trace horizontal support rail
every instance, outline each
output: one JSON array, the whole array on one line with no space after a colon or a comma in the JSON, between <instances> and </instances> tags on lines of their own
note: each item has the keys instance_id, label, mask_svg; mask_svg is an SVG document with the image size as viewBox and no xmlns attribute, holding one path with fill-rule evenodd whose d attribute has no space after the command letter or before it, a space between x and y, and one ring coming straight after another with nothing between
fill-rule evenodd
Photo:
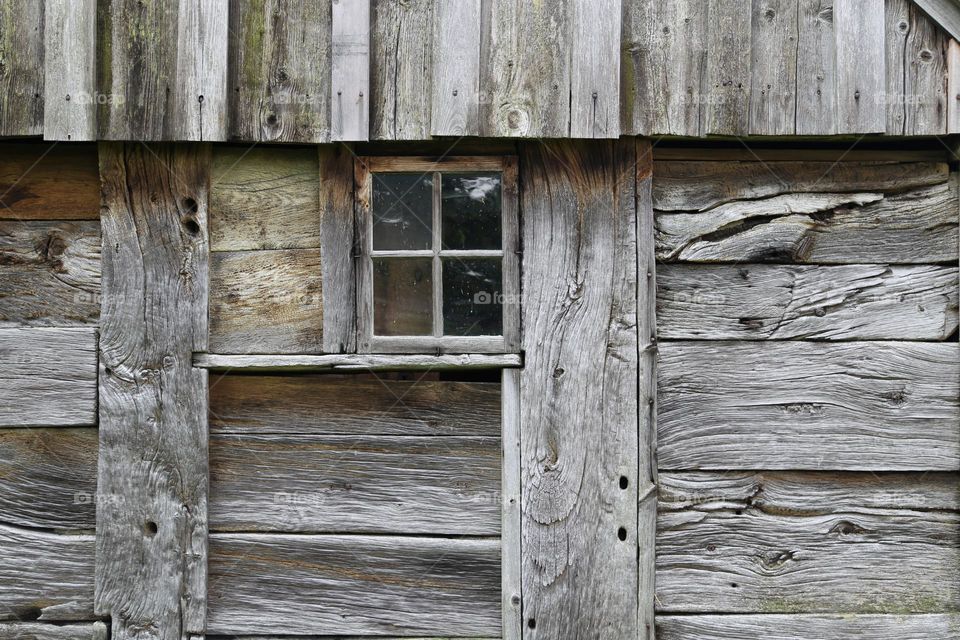
<instances>
[{"instance_id":1,"label":"horizontal support rail","mask_svg":"<svg viewBox=\"0 0 960 640\"><path fill-rule=\"evenodd\" d=\"M517 354L378 355L355 354L305 355L234 355L194 353L194 367L220 371L234 370L257 371L352 371L482 369L517 368L523 364L521 355Z\"/></svg>"}]
</instances>

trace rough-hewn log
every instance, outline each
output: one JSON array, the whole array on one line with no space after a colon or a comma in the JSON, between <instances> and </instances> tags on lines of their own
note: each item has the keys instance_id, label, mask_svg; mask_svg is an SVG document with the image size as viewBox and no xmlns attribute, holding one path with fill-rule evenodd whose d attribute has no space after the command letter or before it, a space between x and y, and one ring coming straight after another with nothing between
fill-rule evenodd
<instances>
[{"instance_id":1,"label":"rough-hewn log","mask_svg":"<svg viewBox=\"0 0 960 640\"><path fill-rule=\"evenodd\" d=\"M724 615L657 616L657 637L661 640L821 640L826 637L832 640L860 640L867 637L873 640L910 640L955 639L958 620L956 613L918 615L848 614L834 615L810 614Z\"/></svg>"},{"instance_id":2,"label":"rough-hewn log","mask_svg":"<svg viewBox=\"0 0 960 640\"><path fill-rule=\"evenodd\" d=\"M94 145L57 145L1 144L0 152L0 219L25 220L98 220L100 207L99 178L97 171L97 151Z\"/></svg>"},{"instance_id":3,"label":"rough-hewn log","mask_svg":"<svg viewBox=\"0 0 960 640\"><path fill-rule=\"evenodd\" d=\"M28 622L6 624L0 622L0 636L8 640L107 640L108 636L107 627L103 622L98 621L93 623L64 624L56 625L52 624Z\"/></svg>"}]
</instances>

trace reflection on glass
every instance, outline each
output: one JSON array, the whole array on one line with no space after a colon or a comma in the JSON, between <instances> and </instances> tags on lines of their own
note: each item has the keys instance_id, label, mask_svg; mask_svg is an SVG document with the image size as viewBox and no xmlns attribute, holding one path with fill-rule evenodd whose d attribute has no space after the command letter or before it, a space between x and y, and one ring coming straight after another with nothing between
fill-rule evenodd
<instances>
[{"instance_id":1,"label":"reflection on glass","mask_svg":"<svg viewBox=\"0 0 960 640\"><path fill-rule=\"evenodd\" d=\"M432 174L406 173L379 173L372 176L373 250L415 250L432 249Z\"/></svg>"},{"instance_id":2,"label":"reflection on glass","mask_svg":"<svg viewBox=\"0 0 960 640\"><path fill-rule=\"evenodd\" d=\"M432 335L432 258L373 258L374 329L374 334L384 336L413 335Z\"/></svg>"},{"instance_id":3,"label":"reflection on glass","mask_svg":"<svg viewBox=\"0 0 960 640\"><path fill-rule=\"evenodd\" d=\"M450 258L443 260L443 318L444 334L461 336L502 335L503 304L501 259L497 258Z\"/></svg>"},{"instance_id":4,"label":"reflection on glass","mask_svg":"<svg viewBox=\"0 0 960 640\"><path fill-rule=\"evenodd\" d=\"M441 180L442 224L442 245L444 249L458 250L473 249L500 249L502 236L501 217L502 198L501 175L497 173L481 173L477 174L443 174Z\"/></svg>"}]
</instances>

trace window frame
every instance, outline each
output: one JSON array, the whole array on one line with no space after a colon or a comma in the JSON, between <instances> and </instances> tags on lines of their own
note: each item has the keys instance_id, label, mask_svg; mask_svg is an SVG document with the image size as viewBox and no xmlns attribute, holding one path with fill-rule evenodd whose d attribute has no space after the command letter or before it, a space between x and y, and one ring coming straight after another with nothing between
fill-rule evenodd
<instances>
[{"instance_id":1,"label":"window frame","mask_svg":"<svg viewBox=\"0 0 960 640\"><path fill-rule=\"evenodd\" d=\"M519 217L516 156L458 156L442 158L428 157L364 156L356 158L354 165L355 189L355 214L357 273L356 299L357 309L357 349L359 353L515 353L520 350L520 266ZM433 322L436 332L437 320L443 313L442 298L437 295L443 286L440 256L502 257L503 334L499 336L374 336L373 257L427 256L429 252L433 266L433 280L431 293ZM501 172L502 203L501 214L502 246L500 251L480 250L444 250L440 245L441 185L435 174L433 190L433 227L434 241L429 251L373 251L372 173L413 173L439 173Z\"/></svg>"}]
</instances>

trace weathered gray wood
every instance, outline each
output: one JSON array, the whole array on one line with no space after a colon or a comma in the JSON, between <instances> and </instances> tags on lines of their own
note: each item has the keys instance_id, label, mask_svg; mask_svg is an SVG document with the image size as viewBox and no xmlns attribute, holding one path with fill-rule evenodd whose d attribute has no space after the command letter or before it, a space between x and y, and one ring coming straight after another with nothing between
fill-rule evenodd
<instances>
[{"instance_id":1,"label":"weathered gray wood","mask_svg":"<svg viewBox=\"0 0 960 640\"><path fill-rule=\"evenodd\" d=\"M960 7L950 0L914 0L919 7L926 13L942 28L955 38L960 38Z\"/></svg>"},{"instance_id":2,"label":"weathered gray wood","mask_svg":"<svg viewBox=\"0 0 960 640\"><path fill-rule=\"evenodd\" d=\"M886 76L884 63L885 45L884 0L834 0L834 19L836 39L838 127L837 133L875 133L885 131L886 122L884 101Z\"/></svg>"},{"instance_id":3,"label":"weathered gray wood","mask_svg":"<svg viewBox=\"0 0 960 640\"><path fill-rule=\"evenodd\" d=\"M371 31L370 12L371 0L334 0L332 7L331 110L331 141L358 141L367 140L369 136L370 100L370 35Z\"/></svg>"},{"instance_id":4,"label":"weathered gray wood","mask_svg":"<svg viewBox=\"0 0 960 640\"><path fill-rule=\"evenodd\" d=\"M856 474L848 485L846 474L833 477L834 486L821 476L808 483L802 474L730 479L727 473L718 473L712 485L703 475L679 485L679 494L673 494L673 479L664 475L664 492L658 524L657 575L658 610L662 612L823 613L937 613L956 609L960 594L954 571L960 557L955 538L960 519L957 509L957 478L929 478L922 474L876 478L869 474ZM953 496L946 508L928 508L934 501L925 494L943 494L952 486Z\"/></svg>"},{"instance_id":5,"label":"weathered gray wood","mask_svg":"<svg viewBox=\"0 0 960 640\"><path fill-rule=\"evenodd\" d=\"M863 265L824 267L781 265L663 265L659 267L657 296L658 308L658 335L662 339L743 340L774 339L869 340L945 340L957 330L957 269L943 266L905 266Z\"/></svg>"},{"instance_id":6,"label":"weathered gray wood","mask_svg":"<svg viewBox=\"0 0 960 640\"><path fill-rule=\"evenodd\" d=\"M371 99L370 108L370 139L405 140L422 140L430 136L432 56L435 49L431 36L435 1L431 0L373 0L372 5L370 80ZM447 51L439 49L436 55L445 56Z\"/></svg>"},{"instance_id":7,"label":"weathered gray wood","mask_svg":"<svg viewBox=\"0 0 960 640\"><path fill-rule=\"evenodd\" d=\"M6 624L0 622L0 636L8 640L108 640L107 626L101 621L90 623L57 625L42 623L27 622Z\"/></svg>"},{"instance_id":8,"label":"weathered gray wood","mask_svg":"<svg viewBox=\"0 0 960 640\"><path fill-rule=\"evenodd\" d=\"M94 328L14 328L0 330L0 426L30 427L37 426L84 426L96 424L97 381L97 336Z\"/></svg>"},{"instance_id":9,"label":"weathered gray wood","mask_svg":"<svg viewBox=\"0 0 960 640\"><path fill-rule=\"evenodd\" d=\"M906 115L906 93L905 84L908 62L908 38L911 24L910 20L912 0L885 0L885 62L887 70L886 77L886 94L884 104L886 116L886 133L896 135L904 135Z\"/></svg>"},{"instance_id":10,"label":"weathered gray wood","mask_svg":"<svg viewBox=\"0 0 960 640\"><path fill-rule=\"evenodd\" d=\"M99 177L97 173L97 154L95 145L63 145L1 144L0 149L0 219L10 219L19 221L36 219L57 220L98 220L100 206Z\"/></svg>"},{"instance_id":11,"label":"weathered gray wood","mask_svg":"<svg viewBox=\"0 0 960 640\"><path fill-rule=\"evenodd\" d=\"M501 512L501 590L502 640L521 640L523 631L522 592L521 486L521 418L520 395L520 371L512 369L504 369L502 375L502 467L498 508Z\"/></svg>"},{"instance_id":12,"label":"weathered gray wood","mask_svg":"<svg viewBox=\"0 0 960 640\"><path fill-rule=\"evenodd\" d=\"M834 29L832 0L799 0L798 39L796 55L797 73L796 102L796 135L831 135L837 132L836 43Z\"/></svg>"},{"instance_id":13,"label":"weathered gray wood","mask_svg":"<svg viewBox=\"0 0 960 640\"><path fill-rule=\"evenodd\" d=\"M207 228L210 151L208 146L102 144L100 150L103 197L103 306L101 315L99 397L100 451L98 465L96 605L97 615L111 615L113 639L126 638L176 640L183 634L202 634L205 630L207 533L207 372L192 367L192 352L207 350L208 237Z\"/></svg>"},{"instance_id":14,"label":"weathered gray wood","mask_svg":"<svg viewBox=\"0 0 960 640\"><path fill-rule=\"evenodd\" d=\"M709 0L708 19L708 49L705 83L710 92L705 110L705 123L703 133L709 135L743 135L748 134L751 96L751 2L743 0Z\"/></svg>"},{"instance_id":15,"label":"weathered gray wood","mask_svg":"<svg viewBox=\"0 0 960 640\"><path fill-rule=\"evenodd\" d=\"M797 90L799 83L798 68L800 52L799 43L799 19L798 0L752 0L752 26L750 52L749 131L751 135L794 135L797 127Z\"/></svg>"},{"instance_id":16,"label":"weathered gray wood","mask_svg":"<svg viewBox=\"0 0 960 640\"><path fill-rule=\"evenodd\" d=\"M886 0L886 44L887 88L886 101L887 133L895 135L921 135L942 134L946 132L947 107L946 100L946 70L947 36L910 0Z\"/></svg>"},{"instance_id":17,"label":"weathered gray wood","mask_svg":"<svg viewBox=\"0 0 960 640\"><path fill-rule=\"evenodd\" d=\"M636 142L629 140L613 143L563 143L530 145L524 149L523 164L527 169L522 197L524 214L524 331L525 365L521 374L522 590L525 637L532 639L632 637L638 636L637 481L624 490L620 486L621 476L635 477L638 466L638 416L636 403L638 360L637 310L638 288L646 284L637 282Z\"/></svg>"},{"instance_id":18,"label":"weathered gray wood","mask_svg":"<svg viewBox=\"0 0 960 640\"><path fill-rule=\"evenodd\" d=\"M434 6L432 45L435 54L431 56L432 66L430 136L477 136L480 132L478 119L480 102L481 10L482 0L437 1Z\"/></svg>"},{"instance_id":19,"label":"weathered gray wood","mask_svg":"<svg viewBox=\"0 0 960 640\"><path fill-rule=\"evenodd\" d=\"M862 342L829 344L796 342L767 343L665 342L660 345L659 382L658 453L660 469L768 469L953 470L960 468L960 435L956 427L960 414L960 354L957 343Z\"/></svg>"},{"instance_id":20,"label":"weathered gray wood","mask_svg":"<svg viewBox=\"0 0 960 640\"><path fill-rule=\"evenodd\" d=\"M211 535L209 634L254 634L469 635L500 636L500 547L498 539L462 539L379 536L326 536L250 534L215 534Z\"/></svg>"},{"instance_id":21,"label":"weathered gray wood","mask_svg":"<svg viewBox=\"0 0 960 640\"><path fill-rule=\"evenodd\" d=\"M795 614L659 616L657 620L659 640L820 640L827 637L833 640L859 640L866 637L875 640L957 640L958 615L951 613L917 615L881 614Z\"/></svg>"},{"instance_id":22,"label":"weathered gray wood","mask_svg":"<svg viewBox=\"0 0 960 640\"><path fill-rule=\"evenodd\" d=\"M619 106L620 102L620 58L621 18L622 12L620 0L569 0L570 22L571 30L569 42L570 51L569 138L618 138L620 134Z\"/></svg>"},{"instance_id":23,"label":"weathered gray wood","mask_svg":"<svg viewBox=\"0 0 960 640\"><path fill-rule=\"evenodd\" d=\"M96 31L97 9L96 0L78 0L71 2L60 0L44 0L44 98L43 135L45 140L62 140L69 141L92 140L96 138L96 118L98 94L96 84Z\"/></svg>"},{"instance_id":24,"label":"weathered gray wood","mask_svg":"<svg viewBox=\"0 0 960 640\"><path fill-rule=\"evenodd\" d=\"M499 437L329 436L310 433L302 435L249 434L213 436L210 445L211 488L210 503L210 529L217 531L325 533L374 533L455 535L500 535L500 513L501 449Z\"/></svg>"},{"instance_id":25,"label":"weathered gray wood","mask_svg":"<svg viewBox=\"0 0 960 640\"><path fill-rule=\"evenodd\" d=\"M390 355L351 354L323 355L242 355L197 354L194 359L194 366L221 371L234 369L248 371L323 371L358 372L399 370L422 371L493 369L519 367L524 364L520 354L464 354L435 356L394 354Z\"/></svg>"},{"instance_id":26,"label":"weathered gray wood","mask_svg":"<svg viewBox=\"0 0 960 640\"><path fill-rule=\"evenodd\" d=\"M211 381L210 406L210 433L255 435L262 433L332 435L471 436L500 437L500 393L498 384L418 380L408 381L384 380L375 375L271 376L238 376L224 375Z\"/></svg>"},{"instance_id":27,"label":"weathered gray wood","mask_svg":"<svg viewBox=\"0 0 960 640\"><path fill-rule=\"evenodd\" d=\"M347 353L356 351L356 290L354 234L354 202L353 155L352 150L343 144L319 147L320 215L322 293L323 322L322 333L323 352L328 353Z\"/></svg>"},{"instance_id":28,"label":"weathered gray wood","mask_svg":"<svg viewBox=\"0 0 960 640\"><path fill-rule=\"evenodd\" d=\"M100 224L92 221L66 222L0 221L0 327L92 325L97 323L100 310Z\"/></svg>"},{"instance_id":29,"label":"weathered gray wood","mask_svg":"<svg viewBox=\"0 0 960 640\"><path fill-rule=\"evenodd\" d=\"M947 94L946 98L947 118L947 134L953 134L960 133L960 43L950 38L948 45L947 64Z\"/></svg>"},{"instance_id":30,"label":"weathered gray wood","mask_svg":"<svg viewBox=\"0 0 960 640\"><path fill-rule=\"evenodd\" d=\"M317 155L313 149L218 147L213 154L210 202L210 238L212 251L231 251L266 249L320 248L319 184Z\"/></svg>"},{"instance_id":31,"label":"weathered gray wood","mask_svg":"<svg viewBox=\"0 0 960 640\"><path fill-rule=\"evenodd\" d=\"M328 142L330 138L331 3L305 0L230 0L230 18L229 137L238 140L316 143Z\"/></svg>"},{"instance_id":32,"label":"weathered gray wood","mask_svg":"<svg viewBox=\"0 0 960 640\"><path fill-rule=\"evenodd\" d=\"M851 166L855 163L937 163L949 162L952 157L948 149L866 148L851 148L823 146L814 148L766 147L735 147L711 145L704 143L700 146L668 146L661 144L654 147L655 162L674 161L701 162L714 162L716 167L720 166L719 161L729 162L759 162L775 163L790 162L796 163L827 162L837 166L837 170L844 171L843 166ZM946 180L946 171L941 180Z\"/></svg>"},{"instance_id":33,"label":"weathered gray wood","mask_svg":"<svg viewBox=\"0 0 960 640\"><path fill-rule=\"evenodd\" d=\"M63 531L93 530L95 526L96 467L97 455L97 430L93 428L45 428L41 429L0 429L0 510L4 523L22 527Z\"/></svg>"},{"instance_id":34,"label":"weathered gray wood","mask_svg":"<svg viewBox=\"0 0 960 640\"><path fill-rule=\"evenodd\" d=\"M43 129L44 59L44 3L37 0L26 2L19 0L1 0L0 5L0 59L3 63L0 67L0 136L36 136L41 134Z\"/></svg>"}]
</instances>

